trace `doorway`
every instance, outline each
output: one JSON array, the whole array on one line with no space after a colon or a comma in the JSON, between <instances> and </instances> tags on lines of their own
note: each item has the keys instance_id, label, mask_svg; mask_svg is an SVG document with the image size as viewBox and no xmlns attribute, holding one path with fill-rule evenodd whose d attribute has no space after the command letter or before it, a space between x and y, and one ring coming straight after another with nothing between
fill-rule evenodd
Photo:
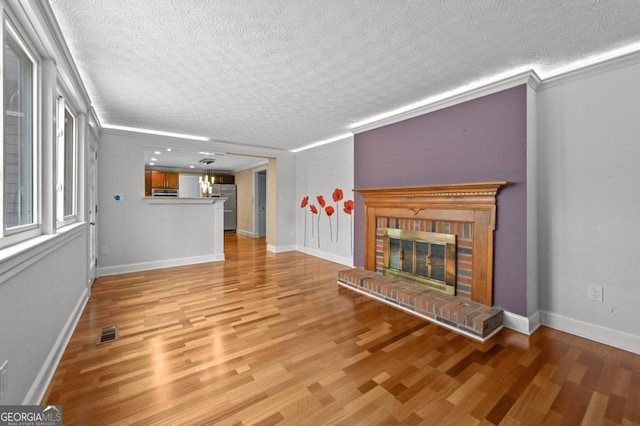
<instances>
[{"instance_id":1,"label":"doorway","mask_svg":"<svg viewBox=\"0 0 640 426\"><path fill-rule=\"evenodd\" d=\"M88 285L90 288L97 275L97 270L98 266L97 261L97 224L98 210L97 201L98 179L98 142L93 132L88 131L89 141L89 167L87 183L89 187L88 196L88 210L89 232L89 258Z\"/></svg>"},{"instance_id":2,"label":"doorway","mask_svg":"<svg viewBox=\"0 0 640 426\"><path fill-rule=\"evenodd\" d=\"M266 237L266 194L267 190L266 186L267 176L267 171L263 169L264 170L258 170L254 172L254 233L255 237Z\"/></svg>"}]
</instances>

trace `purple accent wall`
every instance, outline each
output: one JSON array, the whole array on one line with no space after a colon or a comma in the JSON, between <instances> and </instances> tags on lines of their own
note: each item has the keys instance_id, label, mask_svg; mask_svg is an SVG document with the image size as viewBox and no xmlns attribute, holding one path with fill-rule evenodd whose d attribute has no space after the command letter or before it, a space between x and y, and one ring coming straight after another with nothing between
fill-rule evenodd
<instances>
[{"instance_id":1,"label":"purple accent wall","mask_svg":"<svg viewBox=\"0 0 640 426\"><path fill-rule=\"evenodd\" d=\"M512 185L500 191L497 198L497 220L494 257L494 304L510 312L527 316L526 259L526 86L523 85L427 114L355 135L354 142L354 188L362 188L497 181L509 181ZM364 222L362 197L356 193L356 211L354 219L354 261L357 266L364 265Z\"/></svg>"}]
</instances>

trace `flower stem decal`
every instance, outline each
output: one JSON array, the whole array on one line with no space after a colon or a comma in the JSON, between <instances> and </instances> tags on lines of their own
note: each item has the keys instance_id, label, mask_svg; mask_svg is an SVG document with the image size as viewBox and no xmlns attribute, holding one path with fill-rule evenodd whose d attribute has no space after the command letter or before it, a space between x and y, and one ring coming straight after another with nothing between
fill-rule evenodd
<instances>
[{"instance_id":1,"label":"flower stem decal","mask_svg":"<svg viewBox=\"0 0 640 426\"><path fill-rule=\"evenodd\" d=\"M320 220L321 214L318 214L317 227L317 238L318 248L320 248L320 230L319 228L320 224ZM326 203L323 196L318 194L317 199L321 209L323 209L326 205Z\"/></svg>"},{"instance_id":2,"label":"flower stem decal","mask_svg":"<svg viewBox=\"0 0 640 426\"><path fill-rule=\"evenodd\" d=\"M335 211L335 209L331 206L326 206L325 209L325 211L329 219L331 241L333 241L332 229L331 224L331 217Z\"/></svg>"},{"instance_id":3,"label":"flower stem decal","mask_svg":"<svg viewBox=\"0 0 640 426\"><path fill-rule=\"evenodd\" d=\"M311 212L314 214L318 214L318 211L315 205L311 204L310 207ZM312 229L312 238L314 237L314 233L313 222L311 227Z\"/></svg>"},{"instance_id":4,"label":"flower stem decal","mask_svg":"<svg viewBox=\"0 0 640 426\"><path fill-rule=\"evenodd\" d=\"M310 197L306 196L302 199L300 207L305 210L304 211L304 245L306 248L307 244L307 211L305 207L307 206L309 198Z\"/></svg>"},{"instance_id":5,"label":"flower stem decal","mask_svg":"<svg viewBox=\"0 0 640 426\"><path fill-rule=\"evenodd\" d=\"M353 254L353 216L352 214L354 210L355 205L353 200L348 200L344 202L344 206L343 211L350 216L350 231L351 245L350 243L351 250L351 254Z\"/></svg>"},{"instance_id":6,"label":"flower stem decal","mask_svg":"<svg viewBox=\"0 0 640 426\"><path fill-rule=\"evenodd\" d=\"M332 195L333 199L336 204L336 212L338 208L338 202L342 200L344 195L342 190L338 188L336 188L333 193ZM339 215L337 215L336 218L336 242L338 241L339 237Z\"/></svg>"}]
</instances>

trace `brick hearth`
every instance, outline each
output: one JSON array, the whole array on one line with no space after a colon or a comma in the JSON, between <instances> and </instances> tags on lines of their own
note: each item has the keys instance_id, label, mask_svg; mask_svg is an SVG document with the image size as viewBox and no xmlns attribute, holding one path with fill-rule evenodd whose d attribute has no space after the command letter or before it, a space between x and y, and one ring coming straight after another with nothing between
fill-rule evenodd
<instances>
[{"instance_id":1,"label":"brick hearth","mask_svg":"<svg viewBox=\"0 0 640 426\"><path fill-rule=\"evenodd\" d=\"M498 308L493 308L468 299L450 295L431 289L423 285L387 276L360 268L339 271L338 278L338 283L348 288L355 290L416 315L454 330L481 341L485 341L502 327L503 311Z\"/></svg>"}]
</instances>

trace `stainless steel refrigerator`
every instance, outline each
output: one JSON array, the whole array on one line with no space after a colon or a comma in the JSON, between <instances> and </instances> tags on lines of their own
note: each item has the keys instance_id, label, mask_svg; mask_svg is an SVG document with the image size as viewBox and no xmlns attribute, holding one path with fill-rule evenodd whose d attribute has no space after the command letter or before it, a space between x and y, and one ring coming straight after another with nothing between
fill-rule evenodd
<instances>
[{"instance_id":1,"label":"stainless steel refrigerator","mask_svg":"<svg viewBox=\"0 0 640 426\"><path fill-rule=\"evenodd\" d=\"M224 204L224 232L235 232L237 227L237 188L235 184L218 184L219 188L220 197L226 197L227 199Z\"/></svg>"}]
</instances>

